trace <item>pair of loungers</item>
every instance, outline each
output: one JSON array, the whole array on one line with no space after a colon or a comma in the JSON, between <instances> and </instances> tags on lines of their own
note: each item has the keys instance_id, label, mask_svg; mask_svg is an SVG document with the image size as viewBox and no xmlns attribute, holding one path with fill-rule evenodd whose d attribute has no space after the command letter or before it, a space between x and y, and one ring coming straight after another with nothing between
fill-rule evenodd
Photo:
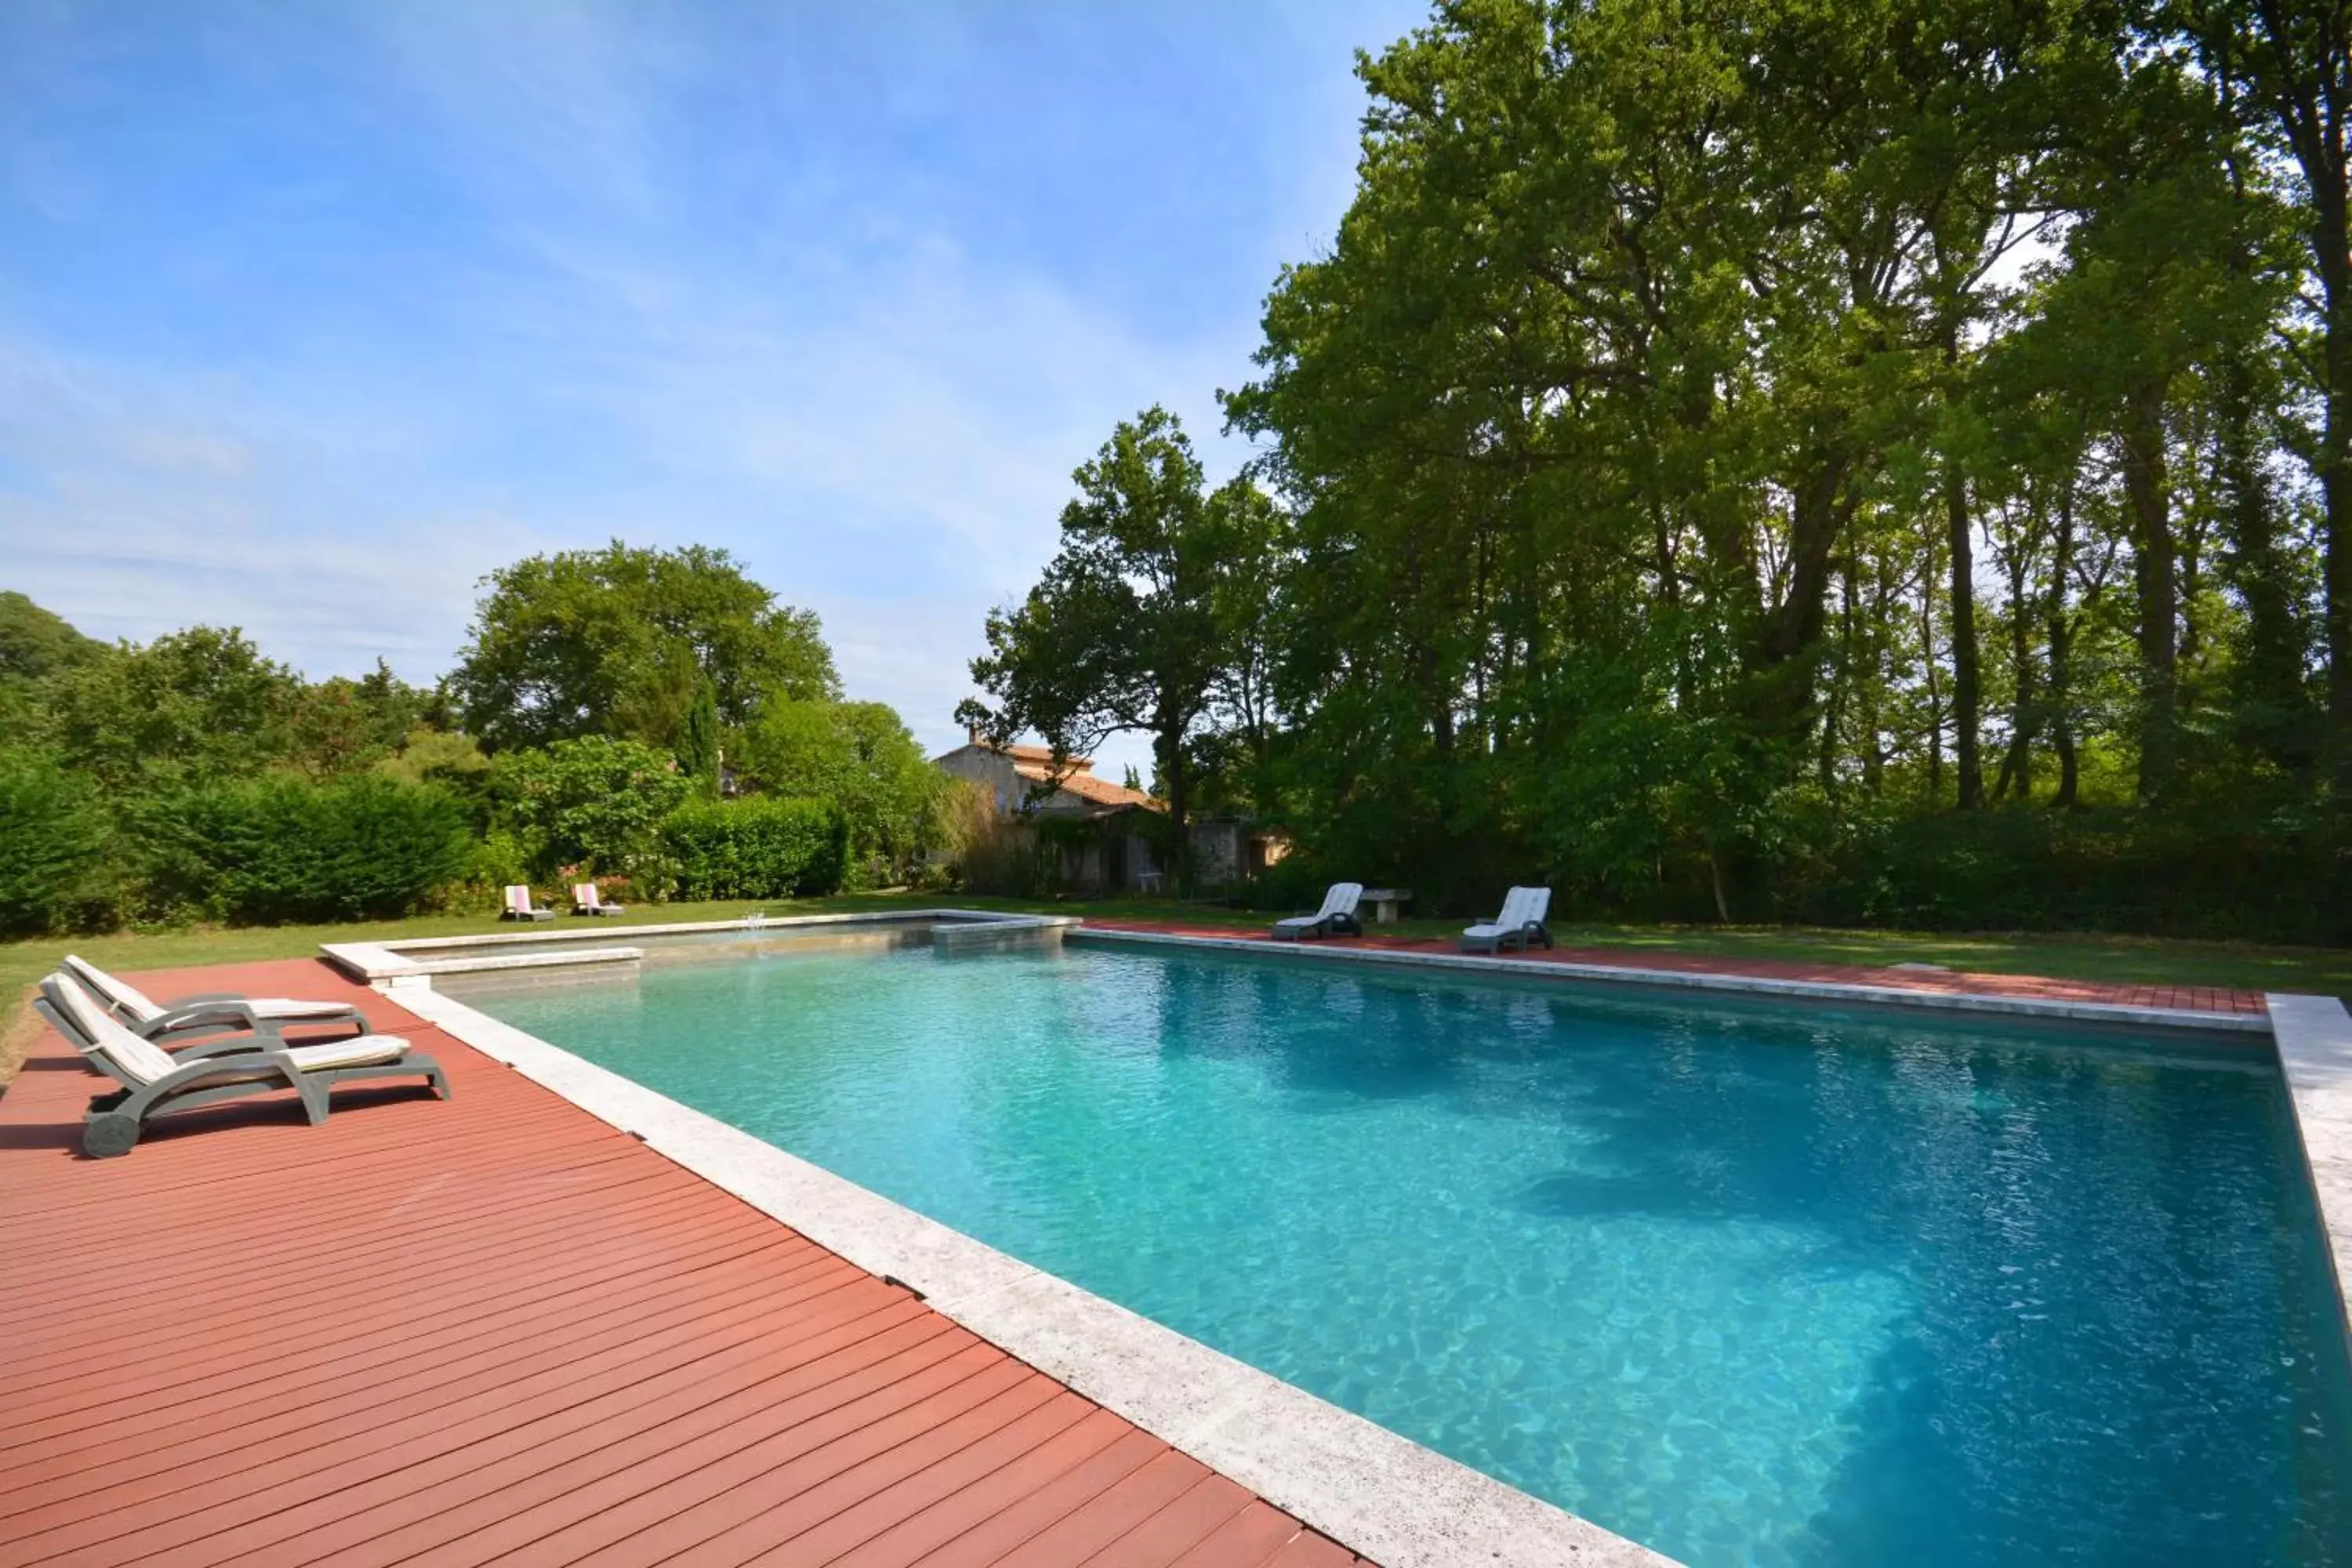
<instances>
[{"instance_id":1,"label":"pair of loungers","mask_svg":"<svg viewBox=\"0 0 2352 1568\"><path fill-rule=\"evenodd\" d=\"M553 921L554 911L533 903L530 889L525 885L512 885L505 888L500 919L530 921ZM573 914L580 916L619 916L625 912L624 905L604 902L593 881L575 885L572 889Z\"/></svg>"},{"instance_id":2,"label":"pair of loungers","mask_svg":"<svg viewBox=\"0 0 2352 1568\"><path fill-rule=\"evenodd\" d=\"M186 998L163 1005L84 961L69 956L61 970L42 982L35 1007L100 1073L117 1081L120 1090L93 1100L83 1134L86 1153L101 1158L129 1153L152 1117L291 1087L313 1125L327 1119L331 1088L352 1080L420 1076L444 1100L450 1092L440 1064L397 1037L373 1035L359 1011L345 1004L221 995ZM291 1045L282 1037L284 1027L349 1025L355 1033L345 1038Z\"/></svg>"},{"instance_id":3,"label":"pair of loungers","mask_svg":"<svg viewBox=\"0 0 2352 1568\"><path fill-rule=\"evenodd\" d=\"M1551 890L1547 888L1515 887L1507 893L1502 911L1492 919L1469 927L1462 935L1464 952L1527 951L1531 945L1552 946L1546 923ZM1363 934L1357 911L1364 891L1361 883L1344 882L1331 885L1318 911L1286 918L1275 923L1271 933L1276 940L1298 940L1339 934Z\"/></svg>"}]
</instances>

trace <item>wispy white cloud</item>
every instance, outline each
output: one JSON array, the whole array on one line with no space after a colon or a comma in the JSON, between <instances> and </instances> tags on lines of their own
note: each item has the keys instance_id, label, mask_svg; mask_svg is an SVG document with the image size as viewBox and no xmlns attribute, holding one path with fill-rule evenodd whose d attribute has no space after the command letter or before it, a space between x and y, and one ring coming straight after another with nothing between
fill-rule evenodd
<instances>
[{"instance_id":1,"label":"wispy white cloud","mask_svg":"<svg viewBox=\"0 0 2352 1568\"><path fill-rule=\"evenodd\" d=\"M1245 378L1259 300L1279 260L1312 250L1347 199L1356 107L1345 51L1401 32L1418 5L1005 14L988 22L932 8L646 7L546 2L505 7L438 4L224 14L202 24L133 9L61 14L0 78L26 87L0 117L1 586L22 588L100 635L143 637L194 619L239 624L314 675L363 668L380 653L413 679L446 668L485 570L528 552L605 540L724 544L782 596L823 614L851 690L897 705L928 742L944 745L987 609L1021 593L1050 551L1069 475L1119 419L1157 400L1178 409L1219 469L1241 456L1217 436L1213 388ZM173 156L157 158L140 115L169 119Z\"/></svg>"}]
</instances>

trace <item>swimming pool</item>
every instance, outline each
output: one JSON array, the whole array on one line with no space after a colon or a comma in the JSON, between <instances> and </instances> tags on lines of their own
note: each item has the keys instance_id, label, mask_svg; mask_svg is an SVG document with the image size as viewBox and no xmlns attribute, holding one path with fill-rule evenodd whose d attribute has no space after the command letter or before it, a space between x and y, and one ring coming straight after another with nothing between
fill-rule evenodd
<instances>
[{"instance_id":1,"label":"swimming pool","mask_svg":"<svg viewBox=\"0 0 2352 1568\"><path fill-rule=\"evenodd\" d=\"M1487 1472L1693 1563L2346 1562L2352 1394L2284 1086L2260 1047L2124 1041L1877 1014L1642 1005L1575 990L1092 948L948 959L925 949L810 947L560 986L474 980L460 994L477 1006Z\"/></svg>"}]
</instances>

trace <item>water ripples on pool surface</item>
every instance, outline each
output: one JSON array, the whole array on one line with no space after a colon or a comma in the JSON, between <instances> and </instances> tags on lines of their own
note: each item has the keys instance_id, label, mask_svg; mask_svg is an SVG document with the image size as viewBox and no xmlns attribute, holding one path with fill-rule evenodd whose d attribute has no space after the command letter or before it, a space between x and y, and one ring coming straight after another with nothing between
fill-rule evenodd
<instances>
[{"instance_id":1,"label":"water ripples on pool surface","mask_svg":"<svg viewBox=\"0 0 2352 1568\"><path fill-rule=\"evenodd\" d=\"M476 1005L1439 1450L1702 1568L1721 1564L2316 1563L2350 1561L2346 1359L2281 1080L2259 1046L2137 1047L1879 1015L1643 1005L1578 992L1105 950L981 957L822 949L731 962L649 967L635 981L468 987Z\"/></svg>"}]
</instances>

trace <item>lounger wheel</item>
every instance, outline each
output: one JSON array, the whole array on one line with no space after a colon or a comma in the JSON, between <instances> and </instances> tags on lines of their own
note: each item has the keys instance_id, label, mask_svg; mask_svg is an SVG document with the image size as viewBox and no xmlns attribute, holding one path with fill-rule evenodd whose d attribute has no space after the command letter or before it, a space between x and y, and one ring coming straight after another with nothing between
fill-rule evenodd
<instances>
[{"instance_id":1,"label":"lounger wheel","mask_svg":"<svg viewBox=\"0 0 2352 1568\"><path fill-rule=\"evenodd\" d=\"M85 1125L84 1152L91 1158L110 1158L127 1154L133 1149L141 1135L141 1122L138 1117L111 1112L92 1114Z\"/></svg>"}]
</instances>

